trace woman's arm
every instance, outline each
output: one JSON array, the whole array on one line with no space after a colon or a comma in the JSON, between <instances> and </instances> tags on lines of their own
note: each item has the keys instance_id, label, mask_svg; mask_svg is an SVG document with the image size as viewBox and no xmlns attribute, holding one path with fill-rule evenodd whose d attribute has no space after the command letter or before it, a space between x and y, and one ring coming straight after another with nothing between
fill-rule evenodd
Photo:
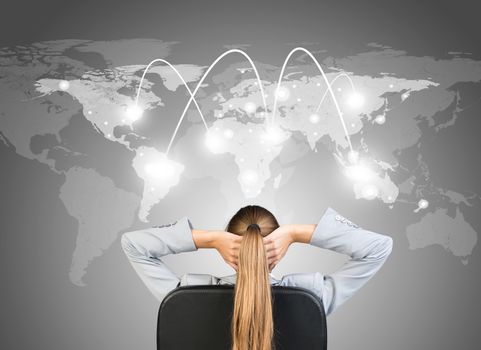
<instances>
[{"instance_id":1,"label":"woman's arm","mask_svg":"<svg viewBox=\"0 0 481 350\"><path fill-rule=\"evenodd\" d=\"M312 233L308 243L321 248L327 249L350 256L349 260L335 272L324 276L323 295L328 314L340 306L365 284L381 267L387 259L393 249L393 242L392 237L363 229L338 213L334 208L328 207ZM300 227L296 236L305 242L309 237L310 227Z\"/></svg>"},{"instance_id":2,"label":"woman's arm","mask_svg":"<svg viewBox=\"0 0 481 350\"><path fill-rule=\"evenodd\" d=\"M213 248L217 249L225 261L236 270L237 266L238 251L242 237L228 232L213 230L206 230L194 229L190 221L186 216L172 223L124 233L121 238L121 246L129 261L143 282L160 302L166 295L180 284L180 277L173 273L160 258L166 255L194 251L200 248Z\"/></svg>"},{"instance_id":3,"label":"woman's arm","mask_svg":"<svg viewBox=\"0 0 481 350\"><path fill-rule=\"evenodd\" d=\"M363 229L341 215L329 206L317 225L311 224L294 224L282 225L279 230L281 234L273 240L278 240L277 251L281 252L287 250L287 246L294 242L305 243L351 256L349 260L334 273L326 275L319 273L309 274L303 273L284 275L282 284L291 285L308 286L320 294L327 314L331 313L348 299L368 281L378 271L392 251L393 241L391 237ZM272 250L276 250L276 243L269 242L268 235L265 239ZM274 252L271 259L278 260Z\"/></svg>"},{"instance_id":4,"label":"woman's arm","mask_svg":"<svg viewBox=\"0 0 481 350\"><path fill-rule=\"evenodd\" d=\"M178 286L180 282L180 278L170 270L160 258L169 254L176 254L184 252L196 251L198 248L193 240L192 225L190 221L186 216L172 223L124 233L121 237L121 246L129 261L143 282L160 302L170 291ZM199 245L207 244L206 241L207 236L203 236L198 230L197 238Z\"/></svg>"}]
</instances>

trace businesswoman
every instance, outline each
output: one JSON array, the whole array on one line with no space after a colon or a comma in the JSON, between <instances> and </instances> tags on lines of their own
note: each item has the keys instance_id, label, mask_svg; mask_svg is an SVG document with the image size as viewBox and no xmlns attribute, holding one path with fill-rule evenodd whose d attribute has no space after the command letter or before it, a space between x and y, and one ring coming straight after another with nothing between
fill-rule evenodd
<instances>
[{"instance_id":1,"label":"businesswoman","mask_svg":"<svg viewBox=\"0 0 481 350\"><path fill-rule=\"evenodd\" d=\"M274 215L265 208L255 205L249 205L240 209L230 220L225 230L205 230L195 229L188 218L184 217L170 224L124 233L121 238L121 244L123 249L133 267L148 288L160 302L174 288L184 285L209 284L235 284L235 298L231 329L233 350L271 350L273 333L272 299L270 285L296 286L309 289L322 299L326 314L330 314L340 306L358 290L378 271L392 251L393 242L391 237L363 229L346 218L330 207L326 209L317 224L293 224L279 225ZM279 280L270 273L286 253L289 246L295 242L304 243L348 255L350 259L339 269L333 273L324 275L319 272L311 273L296 273L285 275ZM213 248L219 251L224 260L236 270L236 274L220 277L204 274L185 274L181 277L174 274L161 260L162 256L198 250L200 248Z\"/></svg>"}]
</instances>

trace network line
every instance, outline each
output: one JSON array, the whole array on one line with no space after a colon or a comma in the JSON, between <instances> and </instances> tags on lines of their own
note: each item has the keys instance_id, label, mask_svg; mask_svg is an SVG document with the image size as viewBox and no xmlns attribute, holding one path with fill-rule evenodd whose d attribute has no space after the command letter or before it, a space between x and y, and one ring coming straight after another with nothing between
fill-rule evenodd
<instances>
[{"instance_id":1,"label":"network line","mask_svg":"<svg viewBox=\"0 0 481 350\"><path fill-rule=\"evenodd\" d=\"M321 66L317 60L310 51L302 47L298 47L291 50L291 51L286 58L281 69L280 75L278 80L276 89L274 95L274 106L272 114L272 118L271 122L274 122L275 118L276 111L278 90L282 81L285 69L290 58L294 53L298 51L302 51L306 53L313 61L316 65L320 72L327 86L327 88L335 105L337 112L344 130L345 135L347 139L351 152L354 152L352 146L349 134L346 127L345 123L336 98L333 92L330 84L324 71Z\"/></svg>"},{"instance_id":2,"label":"network line","mask_svg":"<svg viewBox=\"0 0 481 350\"><path fill-rule=\"evenodd\" d=\"M232 49L225 52L218 57L209 67L197 85L194 91L184 109L182 114L176 127L173 135L169 143L166 153L168 155L171 146L180 125L185 115L186 111L187 111L199 88L208 74L213 68L221 59L227 55L234 53L239 53L245 57L249 62L255 73L256 77L260 90L261 94L266 115L267 115L267 107L265 95L262 84L261 80L256 67L249 55L243 51L238 49Z\"/></svg>"},{"instance_id":3,"label":"network line","mask_svg":"<svg viewBox=\"0 0 481 350\"><path fill-rule=\"evenodd\" d=\"M330 84L332 86L338 78L342 77L346 77L350 83L351 87L353 93L357 92L356 91L355 87L351 78L348 74L344 73L341 73L334 77ZM327 95L328 91L328 89L326 89L316 109L316 112L317 114L324 100Z\"/></svg>"},{"instance_id":4,"label":"network line","mask_svg":"<svg viewBox=\"0 0 481 350\"><path fill-rule=\"evenodd\" d=\"M183 77L174 66L167 61L162 59L155 59L148 64L144 71L138 87L135 102L137 108L140 95L142 84L148 71L153 64L157 62L162 62L168 65L179 77L189 93L190 97L177 124L166 151L167 156L180 126L190 105L193 101L200 115L206 129L208 131L208 126L200 108L195 98L196 93L209 73L221 59L230 54L234 53L238 53L244 56L249 62L255 73L259 87L266 115L268 115L268 112L264 90L257 68L248 54L239 49L231 49L220 55L208 68L192 93L190 89ZM345 73L339 73L330 83L320 64L310 51L301 47L297 47L290 52L283 63L274 96L274 106L270 122L273 123L275 120L278 90L282 82L283 75L290 58L296 51L303 51L313 60L320 72L327 86L327 87L316 110L318 112L328 92L333 100L351 151L354 152L352 146L349 134L347 129L335 95L332 90L332 86L337 79L341 77L346 77L350 82L353 92L355 92L355 88L351 78Z\"/></svg>"},{"instance_id":5,"label":"network line","mask_svg":"<svg viewBox=\"0 0 481 350\"><path fill-rule=\"evenodd\" d=\"M157 62L161 62L167 64L177 75L181 80L194 102L200 115L202 120L204 123L206 129L208 130L208 127L204 117L201 110L190 89L186 82L182 76L174 66L167 61L163 59L153 59L147 66L144 70L144 71L138 86L135 102L135 106L139 107L138 106L138 103L141 90L142 84L145 78L145 76L152 65Z\"/></svg>"}]
</instances>

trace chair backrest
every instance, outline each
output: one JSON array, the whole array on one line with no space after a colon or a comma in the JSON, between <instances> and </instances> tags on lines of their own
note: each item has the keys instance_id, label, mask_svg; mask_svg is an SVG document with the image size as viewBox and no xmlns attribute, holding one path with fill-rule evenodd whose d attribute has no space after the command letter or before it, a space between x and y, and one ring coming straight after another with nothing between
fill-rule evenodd
<instances>
[{"instance_id":1,"label":"chair backrest","mask_svg":"<svg viewBox=\"0 0 481 350\"><path fill-rule=\"evenodd\" d=\"M234 285L191 285L178 287L170 292L163 300L159 308L157 328L157 350L231 350L231 340L230 327L232 318L234 294ZM275 350L327 350L327 323L322 301L312 292L304 288L287 286L271 286L273 300L274 334Z\"/></svg>"}]
</instances>

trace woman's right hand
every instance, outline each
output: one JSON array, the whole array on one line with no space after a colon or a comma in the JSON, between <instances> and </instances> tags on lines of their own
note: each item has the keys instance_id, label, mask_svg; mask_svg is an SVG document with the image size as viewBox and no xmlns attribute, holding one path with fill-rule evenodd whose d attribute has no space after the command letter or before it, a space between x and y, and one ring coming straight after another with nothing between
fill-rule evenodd
<instances>
[{"instance_id":1,"label":"woman's right hand","mask_svg":"<svg viewBox=\"0 0 481 350\"><path fill-rule=\"evenodd\" d=\"M213 246L221 255L225 262L235 269L237 272L238 266L238 261L239 251L242 240L242 236L234 234L230 232L224 231L215 231L214 234Z\"/></svg>"},{"instance_id":2,"label":"woman's right hand","mask_svg":"<svg viewBox=\"0 0 481 350\"><path fill-rule=\"evenodd\" d=\"M264 245L266 249L266 252L268 261L269 271L271 271L285 255L289 247L294 241L292 233L292 227L289 225L280 225L277 229L273 231L268 235L263 238Z\"/></svg>"}]
</instances>

